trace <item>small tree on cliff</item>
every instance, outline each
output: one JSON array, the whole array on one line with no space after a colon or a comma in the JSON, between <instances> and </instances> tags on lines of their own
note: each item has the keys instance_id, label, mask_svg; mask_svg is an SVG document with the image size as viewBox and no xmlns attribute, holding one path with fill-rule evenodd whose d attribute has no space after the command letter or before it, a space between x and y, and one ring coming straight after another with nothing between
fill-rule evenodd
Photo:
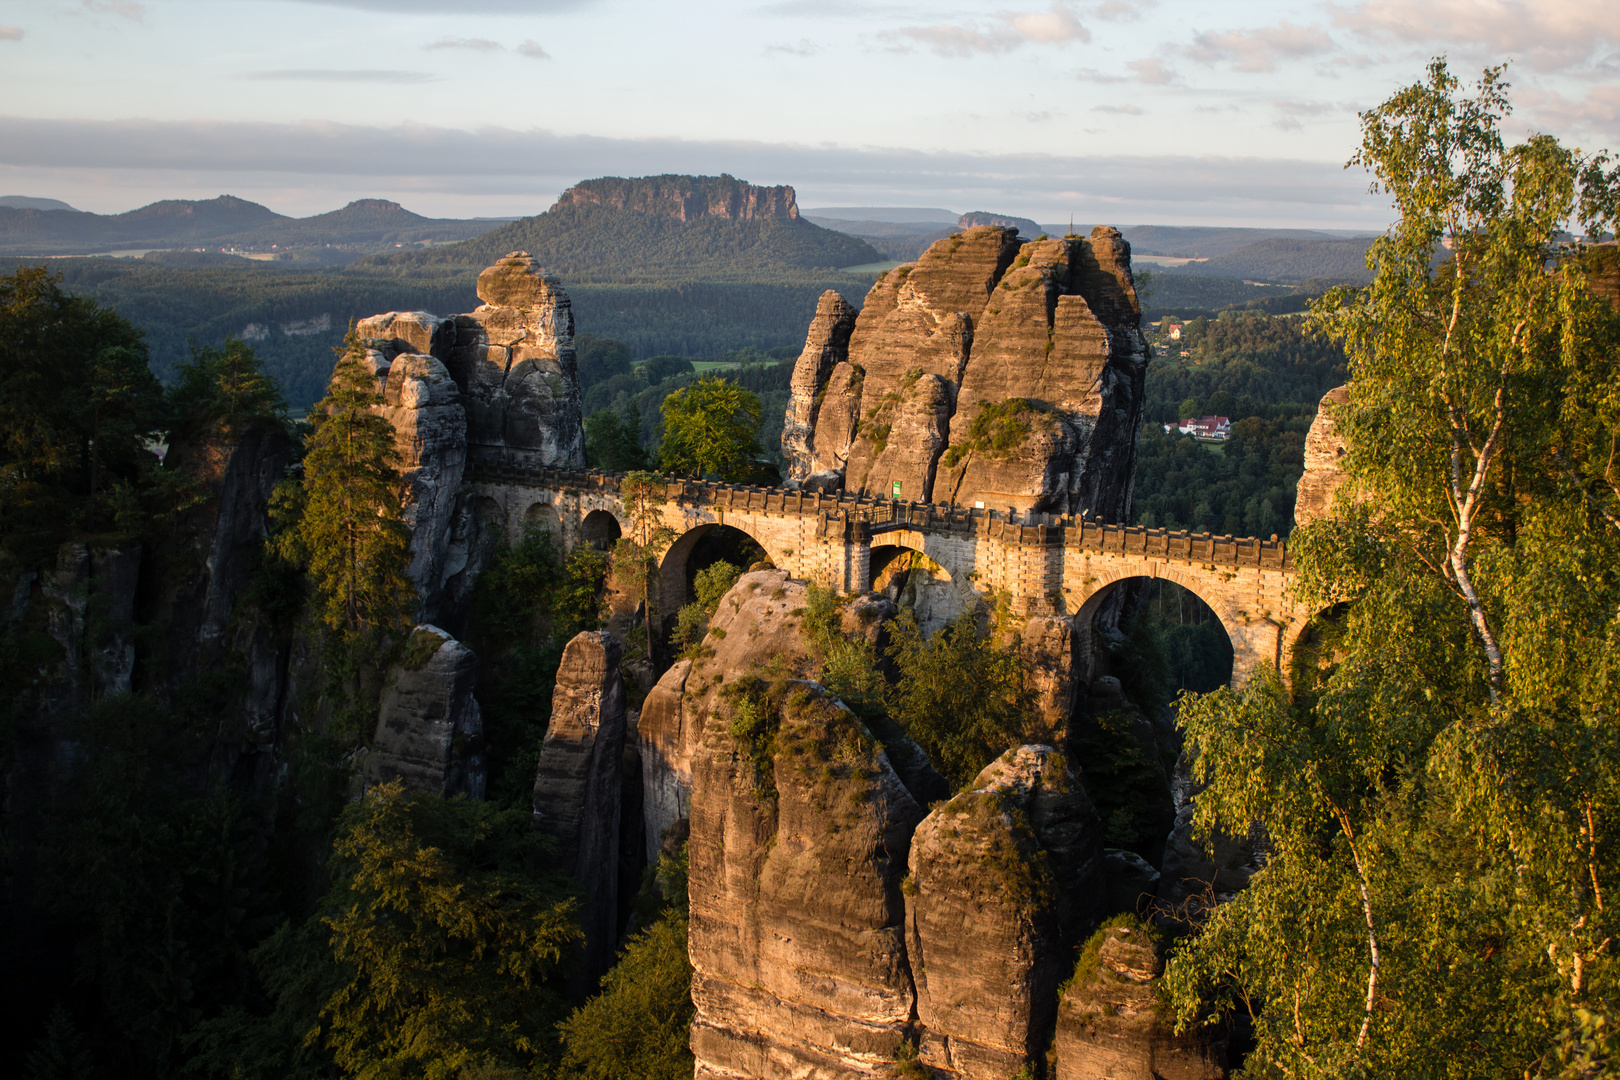
<instances>
[{"instance_id":1,"label":"small tree on cliff","mask_svg":"<svg viewBox=\"0 0 1620 1080\"><path fill-rule=\"evenodd\" d=\"M362 361L361 347L351 328L325 398L312 409L301 490L291 494L299 501L297 527L282 533L283 556L307 568L318 595L322 618L328 627L353 634L401 629L409 617L415 596L405 572L409 532L402 519L398 460L392 424L375 410L383 402L372 375Z\"/></svg>"}]
</instances>

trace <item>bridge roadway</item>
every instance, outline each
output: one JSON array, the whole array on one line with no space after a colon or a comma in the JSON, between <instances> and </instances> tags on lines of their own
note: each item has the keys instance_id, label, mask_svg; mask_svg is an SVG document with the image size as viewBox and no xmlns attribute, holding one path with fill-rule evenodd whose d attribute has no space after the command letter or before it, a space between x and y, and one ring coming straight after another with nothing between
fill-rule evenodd
<instances>
[{"instance_id":1,"label":"bridge roadway","mask_svg":"<svg viewBox=\"0 0 1620 1080\"><path fill-rule=\"evenodd\" d=\"M1021 616L1073 616L1080 656L1088 656L1091 619L1118 583L1133 578L1168 579L1198 595L1218 616L1234 647L1233 683L1240 684L1261 664L1287 671L1289 658L1311 615L1287 595L1293 567L1285 542L1096 523L1072 516L936 504L675 479L668 481L661 519L677 538L661 559L660 607L668 613L687 600L687 560L701 536L721 524L740 529L761 545L777 568L848 594L869 591L877 572L903 550L921 552L943 569L957 590L986 599L1005 592ZM505 451L476 450L468 468L471 489L480 518L515 540L527 526L548 529L567 545L612 540L628 530L617 474L594 470L536 467Z\"/></svg>"}]
</instances>

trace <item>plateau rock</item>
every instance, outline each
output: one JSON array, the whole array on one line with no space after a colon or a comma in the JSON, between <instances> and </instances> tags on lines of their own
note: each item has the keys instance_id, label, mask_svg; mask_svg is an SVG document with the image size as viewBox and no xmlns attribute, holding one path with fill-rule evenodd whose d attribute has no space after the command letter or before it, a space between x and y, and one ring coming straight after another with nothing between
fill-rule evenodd
<instances>
[{"instance_id":1,"label":"plateau rock","mask_svg":"<svg viewBox=\"0 0 1620 1080\"><path fill-rule=\"evenodd\" d=\"M476 654L438 627L422 624L413 630L402 660L390 669L385 679L371 752L365 760L364 773L369 786L399 778L407 788L443 796L462 794L482 800L487 780L481 712L473 695L478 665Z\"/></svg>"},{"instance_id":2,"label":"plateau rock","mask_svg":"<svg viewBox=\"0 0 1620 1080\"><path fill-rule=\"evenodd\" d=\"M1119 926L1108 928L1098 946L1094 969L1078 971L1060 1002L1054 1047L1057 1063L1055 1080L1220 1080L1225 1077L1226 1041L1222 1034L1207 1027L1176 1035L1172 1018L1158 999L1158 984L1163 965L1157 945L1141 927Z\"/></svg>"},{"instance_id":3,"label":"plateau rock","mask_svg":"<svg viewBox=\"0 0 1620 1080\"><path fill-rule=\"evenodd\" d=\"M536 828L556 839L559 863L577 877L583 893L582 926L585 936L584 986L590 987L611 965L617 940L620 809L623 796L621 774L625 750L626 696L619 668L624 646L611 633L585 630L574 637L566 647L557 673L550 720L537 766L532 802Z\"/></svg>"},{"instance_id":4,"label":"plateau rock","mask_svg":"<svg viewBox=\"0 0 1620 1080\"><path fill-rule=\"evenodd\" d=\"M1308 432L1305 445L1304 471L1297 485L1294 518L1296 525L1304 525L1316 520L1332 516L1336 494L1344 479L1341 463L1347 445L1336 430L1331 408L1347 402L1349 394L1348 385L1331 389L1321 400L1316 416Z\"/></svg>"},{"instance_id":5,"label":"plateau rock","mask_svg":"<svg viewBox=\"0 0 1620 1080\"><path fill-rule=\"evenodd\" d=\"M840 300L824 297L797 368L789 408L787 455L792 479L841 473L845 490L892 494L897 482L904 498L1076 513L1114 522L1127 517L1148 354L1130 267L1129 246L1115 229L1098 226L1090 237L1020 243L1015 229L984 224L934 243L915 264L889 271L869 292L843 351L834 332Z\"/></svg>"},{"instance_id":6,"label":"plateau rock","mask_svg":"<svg viewBox=\"0 0 1620 1080\"><path fill-rule=\"evenodd\" d=\"M1101 898L1101 828L1088 796L1059 753L1045 746L1027 746L1008 752L981 772L968 791L933 809L912 838L906 908L907 953L916 988L921 1062L949 1076L975 1080L1005 1080L1039 1055L1052 1025L1066 944L1094 915Z\"/></svg>"},{"instance_id":7,"label":"plateau rock","mask_svg":"<svg viewBox=\"0 0 1620 1080\"><path fill-rule=\"evenodd\" d=\"M581 182L563 192L551 209L597 205L614 207L687 222L707 217L735 221L768 218L795 220L800 216L793 187L783 185L767 187L750 184L726 174L716 177L670 174L637 178L604 177Z\"/></svg>"}]
</instances>

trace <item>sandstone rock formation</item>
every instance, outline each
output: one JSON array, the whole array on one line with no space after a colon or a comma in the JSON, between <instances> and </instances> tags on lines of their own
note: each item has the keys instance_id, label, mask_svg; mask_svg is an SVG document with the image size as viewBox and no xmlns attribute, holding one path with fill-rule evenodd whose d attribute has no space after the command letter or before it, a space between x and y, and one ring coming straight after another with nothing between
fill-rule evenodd
<instances>
[{"instance_id":1,"label":"sandstone rock formation","mask_svg":"<svg viewBox=\"0 0 1620 1080\"><path fill-rule=\"evenodd\" d=\"M385 401L379 410L393 423L406 491L404 512L412 534L409 573L422 602L421 617L457 625L489 542L479 510L461 488L472 456L497 457L533 466L582 467L584 441L570 302L557 281L524 252L512 252L480 274L477 288L483 305L471 313L444 319L425 312L391 312L359 320L355 328Z\"/></svg>"},{"instance_id":2,"label":"sandstone rock formation","mask_svg":"<svg viewBox=\"0 0 1620 1080\"><path fill-rule=\"evenodd\" d=\"M935 244L915 264L890 271L869 291L845 351L838 350L839 299L824 297L795 374L787 446L791 478L827 486L826 474L842 474L843 488L892 495L898 482L901 498L1086 514L1113 522L1127 517L1148 352L1131 274L1128 244L1112 228L1098 227L1090 237L1019 243L1015 229L979 225Z\"/></svg>"},{"instance_id":3,"label":"sandstone rock formation","mask_svg":"<svg viewBox=\"0 0 1620 1080\"><path fill-rule=\"evenodd\" d=\"M763 570L744 574L720 602L698 658L676 662L663 676L644 701L636 732L642 762L646 843L649 862L654 861L661 836L678 820L686 816L692 789L692 761L702 739L704 719L724 712L723 697L725 684L754 669L769 664L785 674L804 676L810 673L809 646L798 618L789 613L807 606L805 583L790 580L784 571Z\"/></svg>"},{"instance_id":4,"label":"sandstone rock formation","mask_svg":"<svg viewBox=\"0 0 1620 1080\"><path fill-rule=\"evenodd\" d=\"M913 835L907 893L907 954L916 987L918 1024L921 1032L920 1061L949 1075L974 1080L1006 1080L1041 1053L1052 1022L1066 942L1091 919L1101 899L1101 829L1088 797L1060 754L1045 746L1027 746L1008 752L982 772L969 790L932 811Z\"/></svg>"},{"instance_id":5,"label":"sandstone rock formation","mask_svg":"<svg viewBox=\"0 0 1620 1080\"><path fill-rule=\"evenodd\" d=\"M1190 747L1178 757L1171 785L1176 811L1175 822L1167 840L1159 883L1157 909L1165 919L1195 925L1208 909L1230 899L1243 888L1265 863L1265 834L1257 823L1241 831L1221 832L1205 841L1194 840L1192 823L1196 809L1195 802L1199 788L1192 776L1193 753Z\"/></svg>"},{"instance_id":6,"label":"sandstone rock formation","mask_svg":"<svg viewBox=\"0 0 1620 1080\"><path fill-rule=\"evenodd\" d=\"M532 802L536 827L556 839L558 862L577 877L583 893L581 920L586 941L581 977L588 988L611 966L617 941L620 814L626 727L625 688L618 668L624 646L607 632L587 631L574 636L565 649L556 678L551 717L538 762Z\"/></svg>"},{"instance_id":7,"label":"sandstone rock formation","mask_svg":"<svg viewBox=\"0 0 1620 1080\"><path fill-rule=\"evenodd\" d=\"M1329 391L1322 399L1306 439L1304 464L1305 470L1297 485L1294 519L1296 525L1304 525L1318 519L1331 516L1337 491L1344 478L1340 464L1345 452L1345 442L1336 432L1331 408L1348 401L1348 386L1340 386Z\"/></svg>"},{"instance_id":8,"label":"sandstone rock formation","mask_svg":"<svg viewBox=\"0 0 1620 1080\"><path fill-rule=\"evenodd\" d=\"M670 174L638 178L606 177L584 181L564 191L552 208L601 205L667 217L686 222L706 217L733 220L772 218L795 220L800 216L792 186L760 187L725 174L711 177Z\"/></svg>"},{"instance_id":9,"label":"sandstone rock formation","mask_svg":"<svg viewBox=\"0 0 1620 1080\"><path fill-rule=\"evenodd\" d=\"M698 1078L885 1077L909 1029L914 998L904 954L902 885L909 837L922 812L891 767L881 746L857 719L814 683L738 673L725 697L723 710L711 716L693 760L694 777L689 854L691 879L690 957L694 968L692 1044Z\"/></svg>"},{"instance_id":10,"label":"sandstone rock formation","mask_svg":"<svg viewBox=\"0 0 1620 1080\"><path fill-rule=\"evenodd\" d=\"M440 628L424 624L414 628L403 659L389 670L383 686L376 733L363 769L368 786L398 778L410 789L441 795L464 794L475 799L483 799L487 777L481 712L473 694L479 664L475 654Z\"/></svg>"},{"instance_id":11,"label":"sandstone rock formation","mask_svg":"<svg viewBox=\"0 0 1620 1080\"><path fill-rule=\"evenodd\" d=\"M455 319L455 341L446 366L467 398L470 446L489 449L500 448L532 465L583 466L583 432L573 337L574 327L570 301L555 278L548 274L525 252L512 252L479 274L477 289L483 306Z\"/></svg>"},{"instance_id":12,"label":"sandstone rock formation","mask_svg":"<svg viewBox=\"0 0 1620 1080\"><path fill-rule=\"evenodd\" d=\"M827 290L821 297L804 346L796 363L791 384L791 394L782 437L782 451L790 475L807 477L816 470L811 465L809 441L815 430L822 400L818 390L826 384L834 365L847 356L848 342L859 312L835 291Z\"/></svg>"},{"instance_id":13,"label":"sandstone rock formation","mask_svg":"<svg viewBox=\"0 0 1620 1080\"><path fill-rule=\"evenodd\" d=\"M1221 1080L1225 1075L1226 1043L1220 1032L1202 1028L1177 1036L1172 1019L1158 999L1156 983L1163 969L1157 946L1140 927L1119 926L1108 929L1099 945L1094 969L1079 971L1060 1002L1054 1047L1057 1063L1055 1080Z\"/></svg>"}]
</instances>

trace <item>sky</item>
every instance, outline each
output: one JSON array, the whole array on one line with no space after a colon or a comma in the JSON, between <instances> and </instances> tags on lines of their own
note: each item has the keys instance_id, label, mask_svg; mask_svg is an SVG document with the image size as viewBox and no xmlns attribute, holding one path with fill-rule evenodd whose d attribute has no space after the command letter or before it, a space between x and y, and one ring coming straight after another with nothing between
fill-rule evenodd
<instances>
[{"instance_id":1,"label":"sky","mask_svg":"<svg viewBox=\"0 0 1620 1080\"><path fill-rule=\"evenodd\" d=\"M599 175L728 174L759 184L793 184L801 206L923 206L1017 214L1048 222L1380 228L1391 215L1360 169L1343 168L1359 141L1359 113L1422 77L1429 58L1441 54L1469 82L1487 65L1507 62L1515 108L1509 134L1545 131L1589 152L1620 145L1620 4L1610 0L1358 0L1319 4L1184 0L1013 0L1005 6L844 0L220 0L0 0L0 193L58 198L96 213L121 212L158 199L238 195L294 216L325 212L360 197L391 198L429 217L511 216L542 212L572 182Z\"/></svg>"}]
</instances>

